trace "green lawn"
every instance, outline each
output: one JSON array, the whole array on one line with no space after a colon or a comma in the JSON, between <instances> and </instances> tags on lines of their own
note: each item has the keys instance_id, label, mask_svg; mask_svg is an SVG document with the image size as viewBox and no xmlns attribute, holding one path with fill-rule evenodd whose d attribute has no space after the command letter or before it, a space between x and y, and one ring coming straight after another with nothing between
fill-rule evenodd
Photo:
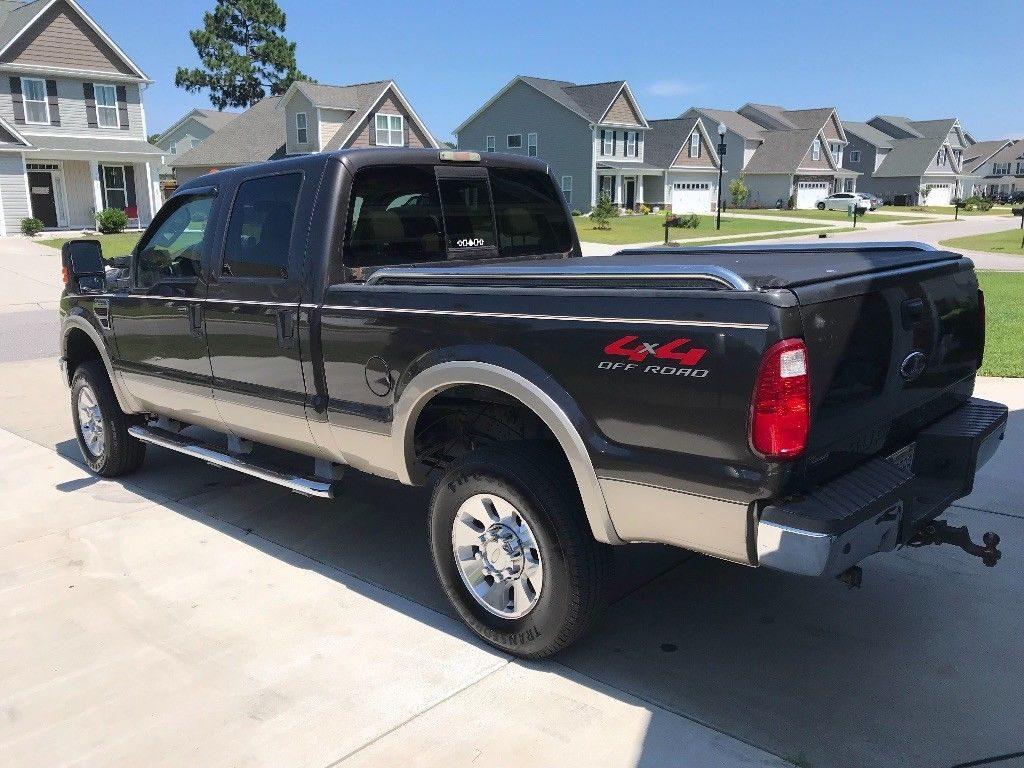
<instances>
[{"instance_id":1,"label":"green lawn","mask_svg":"<svg viewBox=\"0 0 1024 768\"><path fill-rule=\"evenodd\" d=\"M1024 377L1024 302L1020 301L1024 293L1024 273L978 272L978 278L985 295L986 317L986 344L984 362L980 373L984 375L1016 377Z\"/></svg>"},{"instance_id":2,"label":"green lawn","mask_svg":"<svg viewBox=\"0 0 1024 768\"><path fill-rule=\"evenodd\" d=\"M66 242L73 239L98 239L101 243L104 258L108 259L129 254L141 235L139 232L108 235L97 234L74 238L58 238L39 240L40 244L58 249Z\"/></svg>"},{"instance_id":3,"label":"green lawn","mask_svg":"<svg viewBox=\"0 0 1024 768\"><path fill-rule=\"evenodd\" d=\"M809 209L790 210L786 209L733 209L738 213L757 215L789 217L835 221L848 221L852 223L852 218L844 211ZM877 222L892 222L909 219L896 212L892 214L881 211L874 211L858 217L858 221ZM722 215L729 215L727 211Z\"/></svg>"},{"instance_id":4,"label":"green lawn","mask_svg":"<svg viewBox=\"0 0 1024 768\"><path fill-rule=\"evenodd\" d=\"M611 220L609 230L598 230L587 216L573 217L581 241L610 244L630 244L656 242L664 240L664 216L656 214L646 215L621 216ZM808 224L778 221L763 221L723 217L721 231L715 231L715 216L700 216L700 225L694 229L672 228L669 232L669 240L676 241L718 236L740 236L756 233L781 231L806 228Z\"/></svg>"},{"instance_id":5,"label":"green lawn","mask_svg":"<svg viewBox=\"0 0 1024 768\"><path fill-rule=\"evenodd\" d=\"M943 246L996 253L1024 256L1024 250L1021 246L1024 235L1020 228L972 236L958 237L939 242Z\"/></svg>"},{"instance_id":6,"label":"green lawn","mask_svg":"<svg viewBox=\"0 0 1024 768\"><path fill-rule=\"evenodd\" d=\"M897 206L885 205L879 211L895 214L903 212L936 214L954 216L954 206ZM988 211L966 211L961 209L959 215L964 216L993 215L1011 215L1010 207L1002 206L996 206Z\"/></svg>"}]
</instances>

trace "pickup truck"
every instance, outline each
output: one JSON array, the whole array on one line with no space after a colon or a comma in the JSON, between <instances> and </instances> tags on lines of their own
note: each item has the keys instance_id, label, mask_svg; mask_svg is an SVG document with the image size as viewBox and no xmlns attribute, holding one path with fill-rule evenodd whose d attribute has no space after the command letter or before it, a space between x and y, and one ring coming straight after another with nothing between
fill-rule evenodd
<instances>
[{"instance_id":1,"label":"pickup truck","mask_svg":"<svg viewBox=\"0 0 1024 768\"><path fill-rule=\"evenodd\" d=\"M613 256L584 258L564 198L544 163L532 158L460 151L370 148L291 158L204 175L179 187L143 234L123 275L104 269L95 239L65 246L61 347L77 436L85 461L99 476L116 477L140 468L148 444L179 452L317 497L336 497L352 470L433 488L428 528L436 574L461 617L480 637L510 653L537 659L564 648L593 626L606 595L611 545L655 541L747 565L856 583L862 559L906 545L952 542L992 564L1000 556L994 533L979 543L935 518L972 488L976 471L996 450L1007 422L1007 407L972 397L984 344L983 298L970 259L917 244L781 245L626 250Z\"/></svg>"}]
</instances>

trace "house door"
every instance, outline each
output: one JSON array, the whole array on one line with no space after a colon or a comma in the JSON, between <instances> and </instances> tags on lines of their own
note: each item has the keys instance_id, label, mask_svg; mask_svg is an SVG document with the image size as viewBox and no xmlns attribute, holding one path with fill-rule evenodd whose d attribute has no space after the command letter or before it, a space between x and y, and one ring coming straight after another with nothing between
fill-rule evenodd
<instances>
[{"instance_id":1,"label":"house door","mask_svg":"<svg viewBox=\"0 0 1024 768\"><path fill-rule=\"evenodd\" d=\"M624 207L628 210L633 210L635 203L636 178L623 178L623 185Z\"/></svg>"},{"instance_id":2,"label":"house door","mask_svg":"<svg viewBox=\"0 0 1024 768\"><path fill-rule=\"evenodd\" d=\"M54 228L58 226L55 190L52 175L47 171L29 171L28 176L31 206L33 217L42 221L45 227Z\"/></svg>"}]
</instances>

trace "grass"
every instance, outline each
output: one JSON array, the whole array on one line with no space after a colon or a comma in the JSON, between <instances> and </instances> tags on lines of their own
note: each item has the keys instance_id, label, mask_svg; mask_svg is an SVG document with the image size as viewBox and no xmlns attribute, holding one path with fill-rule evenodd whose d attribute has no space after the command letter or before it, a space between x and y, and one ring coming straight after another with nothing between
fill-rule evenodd
<instances>
[{"instance_id":1,"label":"grass","mask_svg":"<svg viewBox=\"0 0 1024 768\"><path fill-rule=\"evenodd\" d=\"M664 215L645 215L621 216L610 221L608 230L598 230L587 216L573 217L581 241L609 244L631 244L664 241ZM719 236L742 236L765 232L769 233L806 228L807 224L779 221L769 221L723 217L721 231L715 231L715 216L700 216L700 225L694 229L672 228L669 232L670 240L676 241Z\"/></svg>"},{"instance_id":2,"label":"grass","mask_svg":"<svg viewBox=\"0 0 1024 768\"><path fill-rule=\"evenodd\" d=\"M1024 293L1024 273L978 272L978 278L985 295L986 317L986 341L984 361L980 373L987 376L1024 377L1024 303L1020 300Z\"/></svg>"},{"instance_id":3,"label":"grass","mask_svg":"<svg viewBox=\"0 0 1024 768\"><path fill-rule=\"evenodd\" d=\"M732 209L738 213L768 216L772 217L776 216L835 221L848 221L852 223L852 218L844 211L809 209L790 210L786 209ZM907 220L907 217L897 214L890 214L883 211L874 211L858 217L858 223L862 221L869 222L886 222L890 223L900 220Z\"/></svg>"},{"instance_id":4,"label":"grass","mask_svg":"<svg viewBox=\"0 0 1024 768\"><path fill-rule=\"evenodd\" d=\"M107 235L95 234L72 238L55 238L36 241L43 245L55 248L59 250L63 244L71 240L80 239L98 239L101 243L104 258L108 259L129 254L142 234L138 232Z\"/></svg>"},{"instance_id":5,"label":"grass","mask_svg":"<svg viewBox=\"0 0 1024 768\"><path fill-rule=\"evenodd\" d=\"M946 206L894 206L886 205L881 209L886 212L897 213L905 212L918 213L926 213L954 216L954 206L950 205ZM982 211L978 210L972 211L960 210L959 215L962 216L1011 215L1010 207L1000 206L996 206L988 211Z\"/></svg>"},{"instance_id":6,"label":"grass","mask_svg":"<svg viewBox=\"0 0 1024 768\"><path fill-rule=\"evenodd\" d=\"M1024 234L1019 228L990 233L954 238L942 241L939 245L955 248L1021 256L1024 256L1024 251L1021 247Z\"/></svg>"}]
</instances>

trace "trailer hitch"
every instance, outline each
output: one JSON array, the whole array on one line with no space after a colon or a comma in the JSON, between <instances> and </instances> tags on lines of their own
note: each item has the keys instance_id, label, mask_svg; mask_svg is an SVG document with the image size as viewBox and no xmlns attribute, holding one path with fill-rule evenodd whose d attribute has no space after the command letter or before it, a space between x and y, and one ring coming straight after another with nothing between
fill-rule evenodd
<instances>
[{"instance_id":1,"label":"trailer hitch","mask_svg":"<svg viewBox=\"0 0 1024 768\"><path fill-rule=\"evenodd\" d=\"M912 547L920 547L930 545L950 544L958 547L970 555L980 558L985 566L994 567L1002 556L1001 552L998 548L1000 541L998 534L990 531L982 535L982 545L974 543L968 530L967 526L954 527L944 520L933 520L923 527L905 546Z\"/></svg>"}]
</instances>

